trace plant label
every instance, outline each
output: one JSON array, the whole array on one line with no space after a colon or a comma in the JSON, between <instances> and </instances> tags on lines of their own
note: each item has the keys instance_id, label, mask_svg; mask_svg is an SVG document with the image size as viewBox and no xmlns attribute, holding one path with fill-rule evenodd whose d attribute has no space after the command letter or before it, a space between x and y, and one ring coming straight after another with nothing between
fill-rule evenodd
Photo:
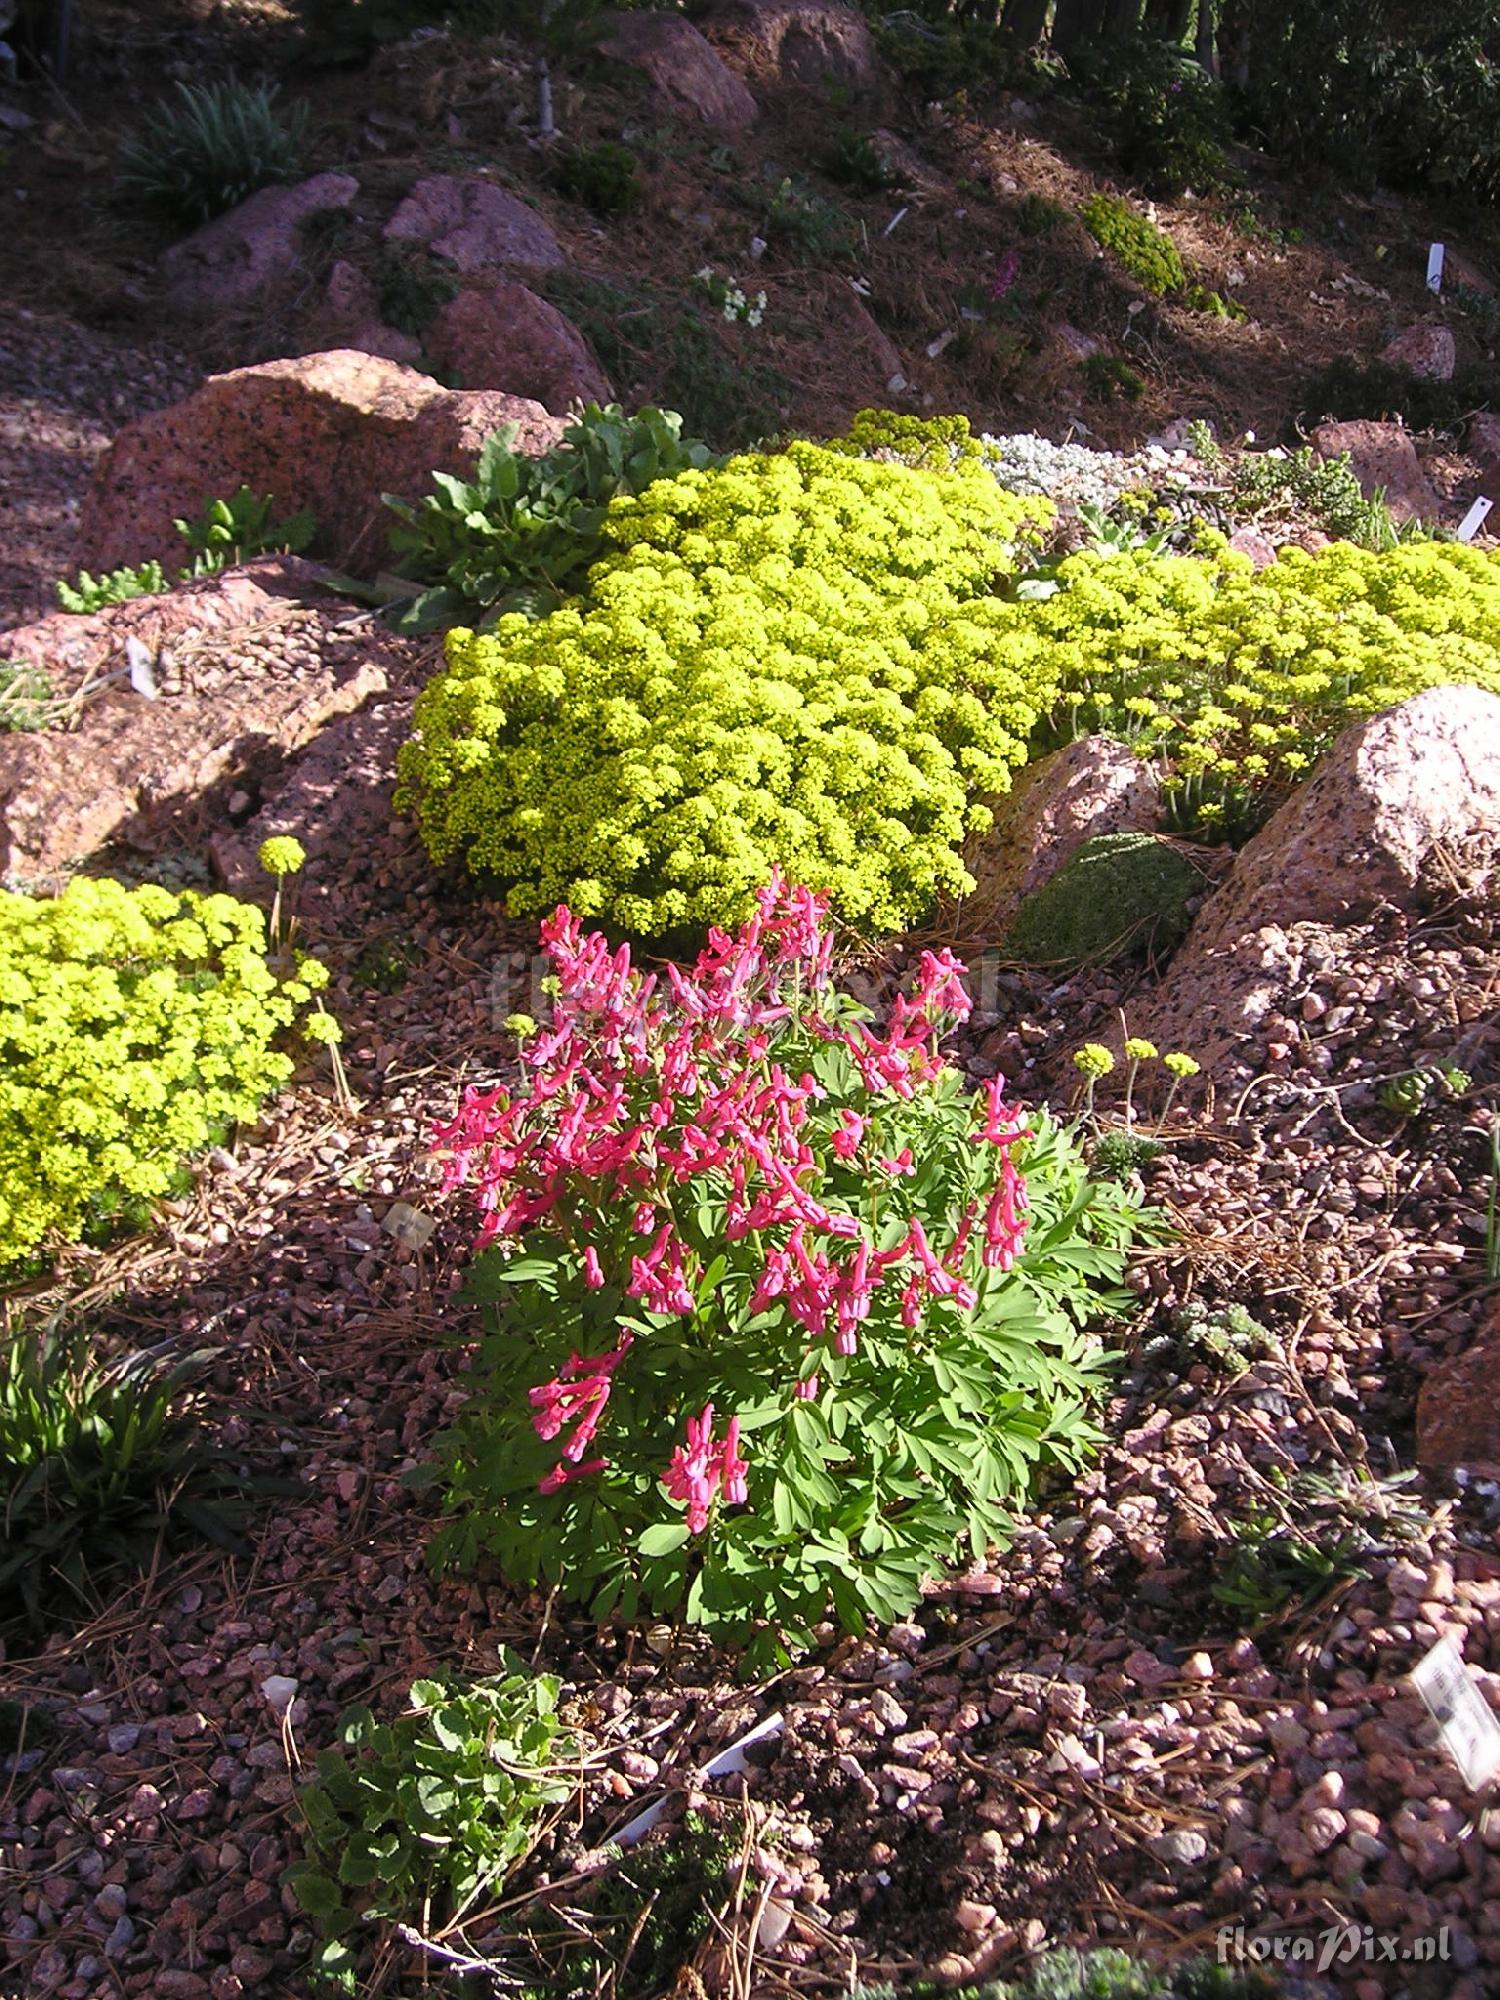
<instances>
[{"instance_id":1,"label":"plant label","mask_svg":"<svg viewBox=\"0 0 1500 2000\"><path fill-rule=\"evenodd\" d=\"M1488 498L1481 496L1475 500L1456 531L1458 539L1463 542L1470 542L1484 524L1493 504Z\"/></svg>"},{"instance_id":2,"label":"plant label","mask_svg":"<svg viewBox=\"0 0 1500 2000\"><path fill-rule=\"evenodd\" d=\"M1427 1653L1409 1677L1437 1725L1444 1745L1472 1791L1479 1791L1500 1768L1500 1726L1451 1640L1444 1638Z\"/></svg>"},{"instance_id":3,"label":"plant label","mask_svg":"<svg viewBox=\"0 0 1500 2000\"><path fill-rule=\"evenodd\" d=\"M1437 242L1430 245L1428 257L1426 284L1430 292L1439 293L1441 288L1444 259L1444 244Z\"/></svg>"},{"instance_id":4,"label":"plant label","mask_svg":"<svg viewBox=\"0 0 1500 2000\"><path fill-rule=\"evenodd\" d=\"M436 1226L434 1218L402 1201L395 1201L382 1222L382 1228L404 1247L414 1250L422 1248L433 1234Z\"/></svg>"}]
</instances>

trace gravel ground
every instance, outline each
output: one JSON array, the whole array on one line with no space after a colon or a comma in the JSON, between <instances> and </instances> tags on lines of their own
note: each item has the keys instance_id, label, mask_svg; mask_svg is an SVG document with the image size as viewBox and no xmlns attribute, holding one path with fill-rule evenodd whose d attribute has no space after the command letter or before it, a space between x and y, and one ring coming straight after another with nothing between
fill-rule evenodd
<instances>
[{"instance_id":1,"label":"gravel ground","mask_svg":"<svg viewBox=\"0 0 1500 2000\"><path fill-rule=\"evenodd\" d=\"M6 472L0 487L0 630L57 610L54 581L70 572L80 504L95 463L115 435L130 419L181 399L197 385L199 373L186 359L165 348L132 348L69 321L0 301L0 457Z\"/></svg>"},{"instance_id":2,"label":"gravel ground","mask_svg":"<svg viewBox=\"0 0 1500 2000\"><path fill-rule=\"evenodd\" d=\"M1500 1819L1467 1796L1403 1678L1439 1634L1452 1635L1500 1704L1500 1539L1488 1490L1389 1485L1411 1458L1415 1387L1485 1312L1479 1129L1495 1103L1500 955L1493 912L1452 910L1410 930L1389 919L1333 934L1295 1020L1261 1023L1249 1100L1187 1105L1145 1178L1182 1238L1142 1260L1102 1457L984 1570L937 1588L911 1624L826 1651L764 1688L737 1687L701 1647L662 1652L563 1620L489 1582L435 1584L422 1565L430 1509L400 1479L460 1396L451 1291L465 1257L468 1217L430 1188L423 1136L461 1084L504 1060L498 1020L525 1000L532 935L430 868L378 781L405 716L399 700L332 726L236 840L294 826L311 852L300 896L304 939L333 962L356 1112L340 1111L325 1076L307 1075L233 1151L215 1154L155 1245L76 1255L70 1278L94 1283L117 1330L223 1342L210 1407L224 1442L305 1489L261 1514L244 1556L202 1552L123 1594L92 1624L0 1669L0 1694L32 1703L47 1730L0 1769L0 1917L11 1995L304 1995L308 1934L279 1878L294 1853L294 1778L353 1699L395 1708L413 1674L442 1665L485 1671L509 1643L564 1675L598 1764L532 1886L590 1867L619 1821L665 1788L670 1818L705 1795L750 1818L764 1896L784 1921L761 1925L757 1991L937 1972L950 1980L1009 1972L1040 1945L1108 1938L1174 1955L1231 1929L1312 1937L1349 1923L1401 1941L1445 1930L1449 1958L1434 1965L1353 1959L1294 1991L1479 2000L1500 1981ZM1093 973L1068 983L1002 970L962 1055L977 1076L1001 1066L1030 1099L1070 1094L1068 1050L1147 999L1146 981ZM1349 1560L1277 1616L1225 1604L1248 1529L1268 1511ZM1267 1330L1262 1352L1237 1376L1195 1347L1172 1316L1187 1300L1244 1302ZM1475 1081L1465 1096L1405 1124L1377 1105L1371 1080L1424 1059L1461 1060ZM703 1786L707 1756L773 1710L785 1716L780 1744L746 1776ZM434 1210L437 1235L413 1251L382 1227L394 1199ZM260 1689L272 1672L299 1683L285 1727ZM731 1989L722 1952L698 1958L710 1991Z\"/></svg>"}]
</instances>

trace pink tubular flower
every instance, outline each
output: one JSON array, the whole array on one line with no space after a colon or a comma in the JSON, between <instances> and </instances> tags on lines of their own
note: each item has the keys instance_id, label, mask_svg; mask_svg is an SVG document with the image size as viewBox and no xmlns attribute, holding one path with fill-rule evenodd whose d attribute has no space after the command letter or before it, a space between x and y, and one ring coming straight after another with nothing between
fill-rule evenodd
<instances>
[{"instance_id":1,"label":"pink tubular flower","mask_svg":"<svg viewBox=\"0 0 1500 2000\"><path fill-rule=\"evenodd\" d=\"M583 1267L585 1282L589 1289L596 1290L603 1288L606 1281L597 1253L593 1246L589 1244L583 1252Z\"/></svg>"},{"instance_id":2,"label":"pink tubular flower","mask_svg":"<svg viewBox=\"0 0 1500 2000\"><path fill-rule=\"evenodd\" d=\"M626 1330L615 1349L605 1355L586 1359L574 1352L557 1378L532 1388L527 1396L534 1409L533 1425L540 1437L547 1441L557 1436L565 1424L576 1424L562 1454L565 1460L577 1462L594 1439L611 1391L613 1374L631 1345L635 1336Z\"/></svg>"},{"instance_id":3,"label":"pink tubular flower","mask_svg":"<svg viewBox=\"0 0 1500 2000\"><path fill-rule=\"evenodd\" d=\"M606 1468L609 1461L603 1457L599 1457L577 1466L562 1461L538 1481L538 1491L545 1495L550 1495L570 1483L592 1475Z\"/></svg>"},{"instance_id":4,"label":"pink tubular flower","mask_svg":"<svg viewBox=\"0 0 1500 2000\"><path fill-rule=\"evenodd\" d=\"M722 1492L726 1504L743 1504L748 1496L747 1462L739 1453L739 1418L729 1419L724 1440L717 1442L712 1437L714 1414L712 1403L706 1405L698 1418L687 1419L687 1445L676 1447L662 1482L669 1496L687 1505L687 1525L691 1534L701 1533L708 1524L714 1499Z\"/></svg>"},{"instance_id":5,"label":"pink tubular flower","mask_svg":"<svg viewBox=\"0 0 1500 2000\"><path fill-rule=\"evenodd\" d=\"M866 1121L851 1108L846 1107L840 1114L840 1127L831 1137L831 1147L836 1156L846 1161L854 1158L864 1134Z\"/></svg>"}]
</instances>

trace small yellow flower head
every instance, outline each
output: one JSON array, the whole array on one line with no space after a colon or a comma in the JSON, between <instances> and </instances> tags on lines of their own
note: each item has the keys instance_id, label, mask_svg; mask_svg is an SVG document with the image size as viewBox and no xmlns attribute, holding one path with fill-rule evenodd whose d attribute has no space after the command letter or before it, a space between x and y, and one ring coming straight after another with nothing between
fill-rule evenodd
<instances>
[{"instance_id":1,"label":"small yellow flower head","mask_svg":"<svg viewBox=\"0 0 1500 2000\"><path fill-rule=\"evenodd\" d=\"M518 1012L507 1016L503 1024L506 1031L522 1041L536 1034L538 1025L534 1018L527 1014Z\"/></svg>"},{"instance_id":2,"label":"small yellow flower head","mask_svg":"<svg viewBox=\"0 0 1500 2000\"><path fill-rule=\"evenodd\" d=\"M337 1020L326 1012L320 1011L309 1016L302 1024L302 1032L310 1041L330 1045L338 1044L342 1039L342 1030Z\"/></svg>"},{"instance_id":3,"label":"small yellow flower head","mask_svg":"<svg viewBox=\"0 0 1500 2000\"><path fill-rule=\"evenodd\" d=\"M1129 1061L1138 1063L1156 1058L1159 1052L1155 1044L1147 1039L1137 1037L1128 1039L1124 1042L1124 1054Z\"/></svg>"},{"instance_id":4,"label":"small yellow flower head","mask_svg":"<svg viewBox=\"0 0 1500 2000\"><path fill-rule=\"evenodd\" d=\"M301 843L293 836L272 836L263 841L258 851L258 863L264 871L278 878L299 872L305 863L307 854Z\"/></svg>"},{"instance_id":5,"label":"small yellow flower head","mask_svg":"<svg viewBox=\"0 0 1500 2000\"><path fill-rule=\"evenodd\" d=\"M1200 1063L1185 1052L1167 1052L1163 1059L1164 1065L1172 1076L1180 1080L1184 1080L1200 1073L1201 1067Z\"/></svg>"},{"instance_id":6,"label":"small yellow flower head","mask_svg":"<svg viewBox=\"0 0 1500 2000\"><path fill-rule=\"evenodd\" d=\"M1088 1043L1079 1048L1073 1055L1073 1062L1082 1075L1091 1080L1099 1079L1109 1074L1115 1067L1114 1057L1108 1048L1101 1044Z\"/></svg>"},{"instance_id":7,"label":"small yellow flower head","mask_svg":"<svg viewBox=\"0 0 1500 2000\"><path fill-rule=\"evenodd\" d=\"M321 991L327 988L330 976L327 966L314 957L302 957L298 963L298 978L309 991Z\"/></svg>"}]
</instances>

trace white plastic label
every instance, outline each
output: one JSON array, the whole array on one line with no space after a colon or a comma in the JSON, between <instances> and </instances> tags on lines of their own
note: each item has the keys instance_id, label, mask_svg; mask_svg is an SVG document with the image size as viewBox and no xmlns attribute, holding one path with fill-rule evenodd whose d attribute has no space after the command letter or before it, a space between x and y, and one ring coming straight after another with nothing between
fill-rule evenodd
<instances>
[{"instance_id":1,"label":"white plastic label","mask_svg":"<svg viewBox=\"0 0 1500 2000\"><path fill-rule=\"evenodd\" d=\"M1500 1725L1450 1640L1444 1639L1432 1648L1412 1672L1410 1679L1438 1727L1444 1744L1471 1790L1479 1791L1500 1767Z\"/></svg>"},{"instance_id":2,"label":"white plastic label","mask_svg":"<svg viewBox=\"0 0 1500 2000\"><path fill-rule=\"evenodd\" d=\"M1444 260L1444 245L1438 241L1430 245L1428 258L1426 283L1428 290L1434 293L1440 292L1441 288Z\"/></svg>"},{"instance_id":3,"label":"white plastic label","mask_svg":"<svg viewBox=\"0 0 1500 2000\"><path fill-rule=\"evenodd\" d=\"M1493 503L1486 497L1482 496L1476 499L1456 531L1457 537L1461 542L1470 542L1484 524L1491 510Z\"/></svg>"}]
</instances>

